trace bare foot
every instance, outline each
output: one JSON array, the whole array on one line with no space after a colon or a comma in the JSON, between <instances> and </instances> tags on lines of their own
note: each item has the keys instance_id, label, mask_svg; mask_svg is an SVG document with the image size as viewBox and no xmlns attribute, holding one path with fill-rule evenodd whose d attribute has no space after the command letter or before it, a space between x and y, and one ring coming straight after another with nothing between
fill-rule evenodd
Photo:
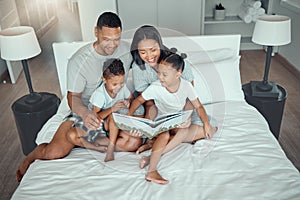
<instances>
[{"instance_id":1,"label":"bare foot","mask_svg":"<svg viewBox=\"0 0 300 200\"><path fill-rule=\"evenodd\" d=\"M104 160L104 162L108 162L114 160L114 156L110 156L107 154Z\"/></svg>"},{"instance_id":2,"label":"bare foot","mask_svg":"<svg viewBox=\"0 0 300 200\"><path fill-rule=\"evenodd\" d=\"M106 162L114 160L114 146L113 145L109 145L107 148L106 156L104 160Z\"/></svg>"},{"instance_id":3,"label":"bare foot","mask_svg":"<svg viewBox=\"0 0 300 200\"><path fill-rule=\"evenodd\" d=\"M169 182L169 181L163 178L157 171L156 169L155 171L149 172L147 174L145 179L147 180L145 181L155 182L153 183L162 184L168 184Z\"/></svg>"},{"instance_id":4,"label":"bare foot","mask_svg":"<svg viewBox=\"0 0 300 200\"><path fill-rule=\"evenodd\" d=\"M140 160L140 165L139 165L141 169L142 169L147 166L150 162L150 156L142 156L142 158Z\"/></svg>"},{"instance_id":5,"label":"bare foot","mask_svg":"<svg viewBox=\"0 0 300 200\"><path fill-rule=\"evenodd\" d=\"M24 159L19 166L17 171L16 174L16 179L19 183L21 181L28 168L30 165L30 163Z\"/></svg>"}]
</instances>

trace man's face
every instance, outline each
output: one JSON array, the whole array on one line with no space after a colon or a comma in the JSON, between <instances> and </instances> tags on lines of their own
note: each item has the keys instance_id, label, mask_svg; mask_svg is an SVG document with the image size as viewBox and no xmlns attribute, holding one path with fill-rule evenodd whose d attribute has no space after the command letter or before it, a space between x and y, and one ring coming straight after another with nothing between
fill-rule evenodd
<instances>
[{"instance_id":1,"label":"man's face","mask_svg":"<svg viewBox=\"0 0 300 200\"><path fill-rule=\"evenodd\" d=\"M121 29L119 26L118 28L102 27L102 29L99 29L97 26L95 29L95 35L97 38L96 51L102 55L104 55L104 56L113 54L117 47L119 46L121 37Z\"/></svg>"}]
</instances>

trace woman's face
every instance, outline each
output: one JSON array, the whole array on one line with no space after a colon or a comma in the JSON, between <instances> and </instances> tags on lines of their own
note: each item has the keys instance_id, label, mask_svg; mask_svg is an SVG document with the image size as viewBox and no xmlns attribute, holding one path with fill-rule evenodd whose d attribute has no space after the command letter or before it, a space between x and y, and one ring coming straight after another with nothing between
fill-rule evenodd
<instances>
[{"instance_id":1,"label":"woman's face","mask_svg":"<svg viewBox=\"0 0 300 200\"><path fill-rule=\"evenodd\" d=\"M138 44L138 51L139 55L144 62L148 64L152 67L156 66L158 62L158 60L160 56L160 49L159 45L156 40L150 39L143 39L145 40L141 40Z\"/></svg>"}]
</instances>

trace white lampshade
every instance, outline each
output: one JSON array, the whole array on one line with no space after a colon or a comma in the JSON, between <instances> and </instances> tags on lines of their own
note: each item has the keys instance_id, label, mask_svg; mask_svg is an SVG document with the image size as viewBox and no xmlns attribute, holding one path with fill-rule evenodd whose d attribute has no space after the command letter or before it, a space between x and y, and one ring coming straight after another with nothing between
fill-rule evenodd
<instances>
[{"instance_id":1,"label":"white lampshade","mask_svg":"<svg viewBox=\"0 0 300 200\"><path fill-rule=\"evenodd\" d=\"M285 45L291 42L291 20L290 18L286 16L276 15L264 15L266 16L259 17L256 22L253 33L252 40L254 43L267 46L278 46Z\"/></svg>"},{"instance_id":2,"label":"white lampshade","mask_svg":"<svg viewBox=\"0 0 300 200\"><path fill-rule=\"evenodd\" d=\"M13 27L5 29L0 32L0 42L1 58L5 60L14 61L16 61L28 59L33 57L37 55L41 52L41 49L36 36L33 28L28 26L19 26L17 27Z\"/></svg>"}]
</instances>

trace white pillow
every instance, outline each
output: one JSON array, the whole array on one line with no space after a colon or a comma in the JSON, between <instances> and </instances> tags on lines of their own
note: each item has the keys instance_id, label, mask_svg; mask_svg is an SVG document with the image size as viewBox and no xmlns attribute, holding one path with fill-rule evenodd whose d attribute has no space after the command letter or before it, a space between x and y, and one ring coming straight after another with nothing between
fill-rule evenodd
<instances>
[{"instance_id":1,"label":"white pillow","mask_svg":"<svg viewBox=\"0 0 300 200\"><path fill-rule=\"evenodd\" d=\"M230 58L234 56L234 52L232 49L228 48L222 48L220 49L211 50L203 51L194 51L186 52L187 56L187 60L191 63L196 64L207 63L219 61L224 60Z\"/></svg>"},{"instance_id":2,"label":"white pillow","mask_svg":"<svg viewBox=\"0 0 300 200\"><path fill-rule=\"evenodd\" d=\"M239 67L240 56L236 56L231 58L224 60L216 62L204 63L192 63L192 69L195 77L194 84L195 89L198 96L202 104L212 103L216 102L227 101L244 101L244 95L242 89Z\"/></svg>"}]
</instances>

